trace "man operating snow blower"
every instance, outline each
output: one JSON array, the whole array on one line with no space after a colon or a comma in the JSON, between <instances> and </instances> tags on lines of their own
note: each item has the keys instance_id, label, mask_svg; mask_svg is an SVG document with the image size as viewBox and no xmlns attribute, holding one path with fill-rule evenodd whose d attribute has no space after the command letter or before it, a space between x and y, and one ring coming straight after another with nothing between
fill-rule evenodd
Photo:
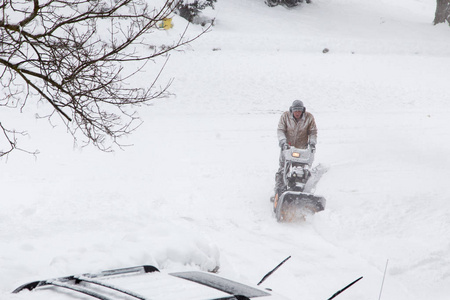
<instances>
[{"instance_id":1,"label":"man operating snow blower","mask_svg":"<svg viewBox=\"0 0 450 300\"><path fill-rule=\"evenodd\" d=\"M293 214L305 214L311 212L313 213L324 209L325 201L323 197L315 196L311 193L320 176L324 173L322 169L312 168L317 139L317 127L313 115L307 111L301 100L294 100L289 110L283 113L278 124L277 133L279 144L281 151L279 161L279 168L275 177L275 194L271 199L274 203L274 210L277 216L277 221L289 221L287 215L289 210L289 219L293 219Z\"/></svg>"}]
</instances>

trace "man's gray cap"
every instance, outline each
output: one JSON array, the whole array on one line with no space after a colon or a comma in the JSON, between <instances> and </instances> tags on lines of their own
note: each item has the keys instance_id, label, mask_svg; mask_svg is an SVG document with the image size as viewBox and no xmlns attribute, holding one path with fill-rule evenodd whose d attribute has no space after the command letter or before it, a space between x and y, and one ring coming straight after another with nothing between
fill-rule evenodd
<instances>
[{"instance_id":1,"label":"man's gray cap","mask_svg":"<svg viewBox=\"0 0 450 300\"><path fill-rule=\"evenodd\" d=\"M292 112L295 111L304 111L305 109L305 108L302 101L300 100L294 100L290 109Z\"/></svg>"}]
</instances>

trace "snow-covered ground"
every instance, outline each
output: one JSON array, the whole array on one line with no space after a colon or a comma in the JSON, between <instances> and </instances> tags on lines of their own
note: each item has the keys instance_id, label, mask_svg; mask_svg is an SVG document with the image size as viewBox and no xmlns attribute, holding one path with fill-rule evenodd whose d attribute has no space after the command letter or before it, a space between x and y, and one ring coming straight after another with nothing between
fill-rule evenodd
<instances>
[{"instance_id":1,"label":"snow-covered ground","mask_svg":"<svg viewBox=\"0 0 450 300\"><path fill-rule=\"evenodd\" d=\"M52 129L46 120L34 120L31 106L20 115L2 109L2 122L16 125L17 130L27 130L31 135L22 139L22 146L29 150L40 149L37 158L18 151L1 160L0 245L0 299L21 299L21 295L9 294L16 286L29 281L150 263L164 271L197 269L212 270L219 266L219 275L254 285L288 255L293 257L262 285L292 299L328 299L332 294L360 276L365 277L337 299L379 299L386 262L388 263L381 299L448 299L450 294L450 111L449 104L450 28L446 25L432 26L436 2L425 0L321 0L289 10L282 7L269 8L260 0L219 0L215 9L206 12L216 17L216 26L183 52L172 53L160 83L175 78L170 90L176 95L139 110L145 123L127 141L135 146L105 154L93 148L73 148L71 138L60 125ZM317 193L327 197L326 210L299 224L280 224L273 218L270 201L279 152L276 137L278 118L296 98L303 100L308 110L314 114L319 130L316 160L332 167L317 186ZM157 34L176 38L186 25L184 20L174 15L174 28ZM148 74L139 76L140 82L151 81L155 66L150 64ZM191 25L191 34L201 29Z\"/></svg>"}]
</instances>

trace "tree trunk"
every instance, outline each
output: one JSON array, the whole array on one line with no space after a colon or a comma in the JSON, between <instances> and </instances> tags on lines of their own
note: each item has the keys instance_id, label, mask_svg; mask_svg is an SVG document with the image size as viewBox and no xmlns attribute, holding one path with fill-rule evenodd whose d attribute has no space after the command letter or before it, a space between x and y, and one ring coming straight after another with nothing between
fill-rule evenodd
<instances>
[{"instance_id":1,"label":"tree trunk","mask_svg":"<svg viewBox=\"0 0 450 300\"><path fill-rule=\"evenodd\" d=\"M449 24L450 22L450 0L437 0L437 5L435 14L434 25L441 23L444 23L446 20Z\"/></svg>"}]
</instances>

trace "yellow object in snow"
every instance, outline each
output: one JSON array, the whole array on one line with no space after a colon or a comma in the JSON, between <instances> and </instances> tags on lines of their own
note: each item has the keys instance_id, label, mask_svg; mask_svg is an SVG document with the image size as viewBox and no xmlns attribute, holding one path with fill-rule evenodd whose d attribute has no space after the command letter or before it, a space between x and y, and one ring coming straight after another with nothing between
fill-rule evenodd
<instances>
[{"instance_id":1,"label":"yellow object in snow","mask_svg":"<svg viewBox=\"0 0 450 300\"><path fill-rule=\"evenodd\" d=\"M158 27L167 30L173 27L172 20L172 18L164 18L162 22L160 23Z\"/></svg>"}]
</instances>

